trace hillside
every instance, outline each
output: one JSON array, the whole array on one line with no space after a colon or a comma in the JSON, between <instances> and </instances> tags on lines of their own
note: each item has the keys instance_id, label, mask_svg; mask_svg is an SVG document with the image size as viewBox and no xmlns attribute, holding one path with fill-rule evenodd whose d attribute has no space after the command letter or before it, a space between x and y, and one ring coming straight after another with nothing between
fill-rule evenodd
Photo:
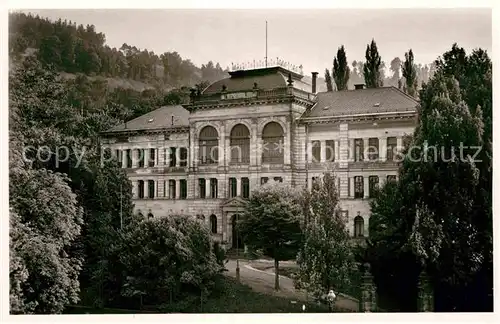
<instances>
[{"instance_id":1,"label":"hillside","mask_svg":"<svg viewBox=\"0 0 500 324\"><path fill-rule=\"evenodd\" d=\"M125 43L119 48L112 48L106 45L106 38L104 34L96 31L93 25L78 25L74 22L65 20L52 21L48 19L23 13L10 13L9 18L9 41L10 57L15 60L28 53L34 53L44 66L51 66L65 78L72 79L78 74L83 74L94 80L106 80L111 88L125 88L137 91L143 91L147 89L158 89L162 91L168 91L185 86L191 87L202 82L211 82L227 76L227 74L218 63L210 61L200 67L195 66L189 59L182 58L180 54L176 52L155 53L146 49L141 49Z\"/></svg>"}]
</instances>

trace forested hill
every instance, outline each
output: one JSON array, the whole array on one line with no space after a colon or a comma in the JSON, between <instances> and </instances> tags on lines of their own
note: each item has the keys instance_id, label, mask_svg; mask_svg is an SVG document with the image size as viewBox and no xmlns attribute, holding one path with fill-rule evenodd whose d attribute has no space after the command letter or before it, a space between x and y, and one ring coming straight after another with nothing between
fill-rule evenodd
<instances>
[{"instance_id":1,"label":"forested hill","mask_svg":"<svg viewBox=\"0 0 500 324\"><path fill-rule=\"evenodd\" d=\"M51 66L63 76L73 80L76 74L83 74L90 77L94 80L108 80L108 85L114 88L120 87L140 91L150 88L155 88L161 90L169 90L186 86L193 86L202 82L207 83L226 77L227 74L218 63L209 62L199 67L195 66L189 59L184 59L176 52L155 53L146 49L141 49L125 43L119 48L112 48L106 44L106 38L104 34L97 31L93 25L84 26L75 22L64 20L53 21L35 15L20 13L10 13L9 18L9 40L10 56L15 59L27 52L34 51L42 64Z\"/></svg>"}]
</instances>

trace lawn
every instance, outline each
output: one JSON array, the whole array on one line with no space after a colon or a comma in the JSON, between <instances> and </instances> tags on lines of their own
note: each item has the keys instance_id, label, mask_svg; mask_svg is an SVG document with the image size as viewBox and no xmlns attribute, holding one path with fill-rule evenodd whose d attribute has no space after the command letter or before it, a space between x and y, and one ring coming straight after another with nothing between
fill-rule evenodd
<instances>
[{"instance_id":1,"label":"lawn","mask_svg":"<svg viewBox=\"0 0 500 324\"><path fill-rule=\"evenodd\" d=\"M232 278L225 278L219 282L219 289L208 298L201 303L199 297L196 297L191 300L165 308L154 311L154 313L298 313L302 312L302 303L286 298L271 296L253 291L250 287L238 283ZM145 311L113 309L96 309L81 307L69 307L65 313L68 314L119 314L146 313ZM306 307L306 312L313 313L319 313L328 312L328 308L323 305L309 303Z\"/></svg>"}]
</instances>

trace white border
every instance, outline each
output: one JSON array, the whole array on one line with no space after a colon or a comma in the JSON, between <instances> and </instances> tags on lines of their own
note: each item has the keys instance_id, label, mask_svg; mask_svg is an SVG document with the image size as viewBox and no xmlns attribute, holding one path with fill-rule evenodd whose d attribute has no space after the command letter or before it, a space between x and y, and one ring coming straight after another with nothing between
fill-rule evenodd
<instances>
[{"instance_id":1,"label":"white border","mask_svg":"<svg viewBox=\"0 0 500 324\"><path fill-rule=\"evenodd\" d=\"M2 248L0 253L2 264L2 289L0 314L2 321L15 322L66 322L71 321L82 322L95 321L104 322L115 321L126 322L134 320L141 322L145 321L164 322L185 322L222 323L231 321L252 322L264 320L279 324L305 320L312 322L384 322L390 321L403 322L440 322L444 321L463 322L492 322L496 316L492 314L436 314L432 313L420 314L308 314L286 315L273 314L265 315L256 314L244 315L221 314L211 315L206 314L200 315L112 315L102 316L98 315L30 316L6 316L9 311L8 288L9 283L8 274L8 220L8 121L8 58L7 43L8 9L42 9L65 8L69 9L110 8L213 8L253 9L284 8L290 9L311 8L440 8L495 7L493 13L493 51L494 89L500 89L499 73L500 69L496 63L500 35L498 27L500 16L499 8L494 1L480 0L471 1L459 0L421 0L417 2L398 0L372 1L303 1L299 2L266 0L228 1L213 0L209 1L195 0L171 1L152 0L132 1L102 1L90 0L78 2L74 1L50 1L19 0L9 1L7 5L2 1L0 15L1 31L0 74L2 85L0 96L2 118L0 118L1 128L1 147L3 151L1 162L0 180L1 208L1 227ZM493 172L494 215L499 208L498 189L500 182L500 172ZM499 141L494 131L494 156L499 156ZM499 257L500 245L498 238L494 244L494 255L496 261ZM499 95L494 90L494 111L500 111L498 106ZM500 118L493 118L494 130L500 128ZM494 217L494 231L498 233L499 222L498 217ZM499 296L495 296L495 309L500 310ZM495 292L500 290L499 282L495 279ZM495 278L498 279L499 266L495 270ZM497 168L497 158L492 163Z\"/></svg>"}]
</instances>

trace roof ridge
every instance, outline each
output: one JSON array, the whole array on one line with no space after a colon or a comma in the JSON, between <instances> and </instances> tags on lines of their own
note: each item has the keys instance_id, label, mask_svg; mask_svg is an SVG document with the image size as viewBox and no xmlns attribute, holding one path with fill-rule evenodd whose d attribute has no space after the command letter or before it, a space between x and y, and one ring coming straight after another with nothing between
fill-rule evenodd
<instances>
[{"instance_id":1,"label":"roof ridge","mask_svg":"<svg viewBox=\"0 0 500 324\"><path fill-rule=\"evenodd\" d=\"M397 92L412 100L416 103L418 104L419 102L418 100L406 93L400 89L393 86L389 86L389 88L391 88Z\"/></svg>"}]
</instances>

